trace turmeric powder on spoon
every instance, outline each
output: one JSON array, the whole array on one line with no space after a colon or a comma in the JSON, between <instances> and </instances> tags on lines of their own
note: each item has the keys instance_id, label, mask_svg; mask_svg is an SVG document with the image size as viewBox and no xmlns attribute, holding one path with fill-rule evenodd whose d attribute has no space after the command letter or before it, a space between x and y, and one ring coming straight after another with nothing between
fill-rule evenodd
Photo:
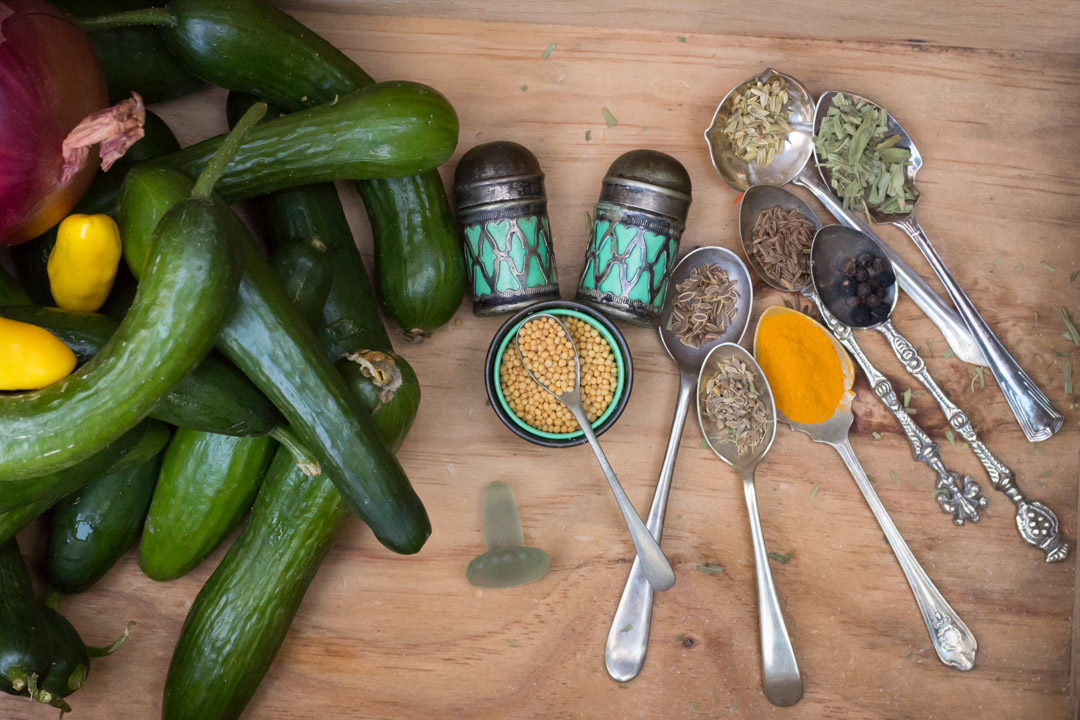
<instances>
[{"instance_id":1,"label":"turmeric powder on spoon","mask_svg":"<svg viewBox=\"0 0 1080 720\"><path fill-rule=\"evenodd\" d=\"M840 358L832 341L823 328L811 319L797 312L783 312L764 315L758 325L755 343L755 356L769 382L777 408L791 421L802 424L819 424L831 418L843 400L846 382Z\"/></svg>"}]
</instances>

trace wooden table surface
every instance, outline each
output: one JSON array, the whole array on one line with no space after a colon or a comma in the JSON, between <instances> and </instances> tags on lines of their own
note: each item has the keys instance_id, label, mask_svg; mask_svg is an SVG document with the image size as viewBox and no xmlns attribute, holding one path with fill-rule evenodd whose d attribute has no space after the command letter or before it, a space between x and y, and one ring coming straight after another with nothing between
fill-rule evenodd
<instances>
[{"instance_id":1,"label":"wooden table surface","mask_svg":"<svg viewBox=\"0 0 1080 720\"><path fill-rule=\"evenodd\" d=\"M1017 536L1011 504L994 490L972 454L946 441L944 416L899 366L879 336L865 336L866 351L901 391L911 386L916 418L941 445L946 464L976 477L992 503L979 524L955 527L932 499L933 476L912 461L905 437L859 376L852 441L888 510L925 569L979 639L977 667L966 675L939 664L902 574L868 509L834 450L782 428L757 478L767 548L791 558L771 567L805 681L805 697L791 709L773 708L762 695L753 561L742 491L735 475L704 448L694 420L687 422L668 510L664 547L677 572L677 585L656 599L648 658L638 678L617 684L604 672L602 647L633 555L630 539L589 449L540 449L513 436L486 405L481 371L485 350L501 319L474 319L466 301L451 324L420 346L398 345L420 376L424 395L417 424L399 455L430 512L435 531L421 554L405 558L386 552L358 521L351 524L323 566L246 718L706 718L1076 718L1075 560L1049 565ZM714 174L702 137L716 104L735 84L771 65L800 79L815 93L834 87L870 96L890 108L916 140L923 155L921 219L958 280L1008 347L1066 416L1062 431L1038 446L1026 441L987 371L983 388L972 367L946 356L944 339L906 297L897 305L896 324L922 351L931 369L1028 493L1053 507L1070 542L1077 539L1080 408L1064 391L1064 364L1080 367L1080 349L1063 336L1062 307L1080 321L1080 126L1080 21L1075 4L894 3L886 9L846 0L827 11L781 3L619 2L584 11L571 2L510 4L497 13L488 2L294 2L284 5L378 78L423 80L445 93L460 113L462 135L445 177L463 152L481 142L509 138L533 149L545 170L562 296L572 297L586 242L585 223L608 164L627 149L650 147L676 156L691 173L694 196L683 244L738 247L736 194ZM173 644L192 599L221 556L221 550L187 577L163 586L144 578L131 552L93 589L61 606L90 643L105 642L130 618L139 623L121 652L95 663L87 686L72 698L75 719L155 718ZM638 511L647 512L672 417L678 375L653 331L624 327L636 370L632 396L622 418L602 440ZM477 590L463 577L467 562L483 550L478 491L495 478L514 485L527 541L551 554L551 573L539 583L506 590ZM186 143L223 129L223 92L208 90L159 108ZM901 232L885 227L879 233L924 277L931 271ZM53 718L53 710L0 697L1 718ZM370 260L370 237L358 200L347 196L359 244ZM755 311L793 299L755 282ZM40 527L21 535L25 552L40 549ZM618 122L605 125L605 106Z\"/></svg>"}]
</instances>

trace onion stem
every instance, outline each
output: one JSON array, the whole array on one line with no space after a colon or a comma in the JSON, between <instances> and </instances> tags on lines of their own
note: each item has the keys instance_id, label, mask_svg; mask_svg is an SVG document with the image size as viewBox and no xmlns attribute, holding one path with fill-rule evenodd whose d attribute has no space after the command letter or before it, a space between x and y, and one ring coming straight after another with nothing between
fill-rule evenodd
<instances>
[{"instance_id":1,"label":"onion stem","mask_svg":"<svg viewBox=\"0 0 1080 720\"><path fill-rule=\"evenodd\" d=\"M267 103L259 102L249 108L226 137L218 149L211 158L197 180L192 193L192 198L209 198L214 186L232 160L248 132L252 128L263 118L267 111Z\"/></svg>"},{"instance_id":2,"label":"onion stem","mask_svg":"<svg viewBox=\"0 0 1080 720\"><path fill-rule=\"evenodd\" d=\"M164 26L174 26L177 22L175 15L169 10L165 8L147 8L143 9L118 12L90 18L78 19L79 26L87 33L117 28L143 25Z\"/></svg>"}]
</instances>

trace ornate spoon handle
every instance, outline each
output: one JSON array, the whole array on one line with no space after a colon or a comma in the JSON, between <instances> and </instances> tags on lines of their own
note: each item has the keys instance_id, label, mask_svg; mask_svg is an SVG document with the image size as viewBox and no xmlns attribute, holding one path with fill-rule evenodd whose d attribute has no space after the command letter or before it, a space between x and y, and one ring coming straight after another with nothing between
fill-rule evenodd
<instances>
[{"instance_id":1,"label":"ornate spoon handle","mask_svg":"<svg viewBox=\"0 0 1080 720\"><path fill-rule=\"evenodd\" d=\"M937 475L936 486L941 492L936 492L935 497L944 511L952 514L955 523L962 526L967 519L978 523L980 509L986 507L988 501L982 495L979 485L968 475L962 475L946 468L940 456L939 447L902 407L891 382L874 367L855 339L852 330L838 321L827 309L817 294L808 292L804 294L814 303L828 328L860 365L874 390L875 395L897 420L910 444L914 460L927 464Z\"/></svg>"},{"instance_id":2,"label":"ornate spoon handle","mask_svg":"<svg viewBox=\"0 0 1080 720\"><path fill-rule=\"evenodd\" d=\"M976 639L958 615L947 602L927 575L895 526L870 483L847 439L833 445L845 462L886 537L914 595L936 652L943 663L958 670L967 671L973 669L977 648Z\"/></svg>"},{"instance_id":3,"label":"ornate spoon handle","mask_svg":"<svg viewBox=\"0 0 1080 720\"><path fill-rule=\"evenodd\" d=\"M994 488L1004 493L1016 505L1017 513L1016 520L1021 537L1028 543L1037 547L1045 553L1047 562L1062 561L1068 556L1069 546L1061 540L1057 518L1051 510L1040 502L1029 500L1015 483L1015 474L980 441L969 418L944 392L932 377L924 362L910 341L896 330L889 320L877 328L887 338L894 353L908 372L924 386L937 402L948 420L950 425L967 443L985 469Z\"/></svg>"}]
</instances>

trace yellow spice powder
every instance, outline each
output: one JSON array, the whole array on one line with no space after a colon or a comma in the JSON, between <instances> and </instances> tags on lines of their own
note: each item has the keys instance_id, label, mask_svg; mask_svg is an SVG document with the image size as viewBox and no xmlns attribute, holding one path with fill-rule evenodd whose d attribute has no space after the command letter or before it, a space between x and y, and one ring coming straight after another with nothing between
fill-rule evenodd
<instances>
[{"instance_id":1,"label":"yellow spice powder","mask_svg":"<svg viewBox=\"0 0 1080 720\"><path fill-rule=\"evenodd\" d=\"M795 311L765 314L759 324L755 344L755 355L769 382L777 408L792 421L803 424L814 424L826 421L833 415L843 399L846 384L841 360L826 330L809 318Z\"/></svg>"}]
</instances>

